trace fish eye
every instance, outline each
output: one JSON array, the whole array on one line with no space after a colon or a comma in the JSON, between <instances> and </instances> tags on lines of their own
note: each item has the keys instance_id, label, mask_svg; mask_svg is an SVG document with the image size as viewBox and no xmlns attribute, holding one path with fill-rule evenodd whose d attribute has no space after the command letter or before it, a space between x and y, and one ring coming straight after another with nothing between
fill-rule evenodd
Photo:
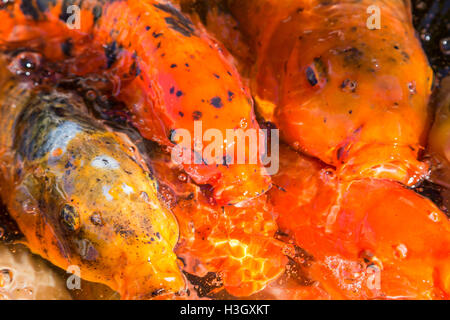
<instances>
[{"instance_id":1,"label":"fish eye","mask_svg":"<svg viewBox=\"0 0 450 320\"><path fill-rule=\"evenodd\" d=\"M79 215L74 207L70 205L66 204L62 209L60 213L60 218L64 226L70 231L75 231L79 229L80 227L80 219Z\"/></svg>"}]
</instances>

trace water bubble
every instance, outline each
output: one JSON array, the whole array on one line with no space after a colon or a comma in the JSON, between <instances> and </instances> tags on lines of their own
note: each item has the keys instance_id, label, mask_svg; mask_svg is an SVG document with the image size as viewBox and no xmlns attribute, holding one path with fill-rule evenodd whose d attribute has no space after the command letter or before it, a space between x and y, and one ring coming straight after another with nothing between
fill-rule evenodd
<instances>
[{"instance_id":1,"label":"water bubble","mask_svg":"<svg viewBox=\"0 0 450 320\"><path fill-rule=\"evenodd\" d=\"M408 89L411 94L415 94L417 93L416 89L416 85L415 81L411 81L413 82L409 82L408 85Z\"/></svg>"},{"instance_id":2,"label":"water bubble","mask_svg":"<svg viewBox=\"0 0 450 320\"><path fill-rule=\"evenodd\" d=\"M182 173L181 172L178 176L178 180L182 182L186 182L188 178L186 174Z\"/></svg>"},{"instance_id":3,"label":"water bubble","mask_svg":"<svg viewBox=\"0 0 450 320\"><path fill-rule=\"evenodd\" d=\"M149 202L149 198L148 194L144 191L143 190L140 194L140 198L145 202L147 203Z\"/></svg>"},{"instance_id":4,"label":"water bubble","mask_svg":"<svg viewBox=\"0 0 450 320\"><path fill-rule=\"evenodd\" d=\"M445 39L441 39L440 44L441 51L446 55L450 55L450 38L443 38Z\"/></svg>"},{"instance_id":5,"label":"water bubble","mask_svg":"<svg viewBox=\"0 0 450 320\"><path fill-rule=\"evenodd\" d=\"M96 100L97 96L96 92L93 90L91 89L87 91L85 95L87 100L91 101L91 102Z\"/></svg>"},{"instance_id":6,"label":"water bubble","mask_svg":"<svg viewBox=\"0 0 450 320\"><path fill-rule=\"evenodd\" d=\"M242 129L246 129L248 125L248 122L246 118L241 118L240 121L240 126Z\"/></svg>"},{"instance_id":7,"label":"water bubble","mask_svg":"<svg viewBox=\"0 0 450 320\"><path fill-rule=\"evenodd\" d=\"M399 259L405 259L407 256L408 251L407 247L403 244L399 244L399 245L395 247L394 252L394 256Z\"/></svg>"},{"instance_id":8,"label":"water bubble","mask_svg":"<svg viewBox=\"0 0 450 320\"><path fill-rule=\"evenodd\" d=\"M434 222L439 222L440 218L439 220L439 216L438 212L434 212L436 211L432 212L427 216Z\"/></svg>"},{"instance_id":9,"label":"water bubble","mask_svg":"<svg viewBox=\"0 0 450 320\"><path fill-rule=\"evenodd\" d=\"M37 206L35 202L30 200L25 200L22 205L23 211L27 214L33 215L37 213L38 211L38 210Z\"/></svg>"},{"instance_id":10,"label":"water bubble","mask_svg":"<svg viewBox=\"0 0 450 320\"><path fill-rule=\"evenodd\" d=\"M421 32L420 36L422 40L427 42L431 40L431 34L427 32L425 30Z\"/></svg>"}]
</instances>

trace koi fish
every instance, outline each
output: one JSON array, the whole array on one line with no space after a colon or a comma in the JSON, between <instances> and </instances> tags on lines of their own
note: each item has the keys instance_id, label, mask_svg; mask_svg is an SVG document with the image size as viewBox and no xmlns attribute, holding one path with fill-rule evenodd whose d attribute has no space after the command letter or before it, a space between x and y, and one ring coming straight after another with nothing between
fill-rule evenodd
<instances>
[{"instance_id":1,"label":"koi fish","mask_svg":"<svg viewBox=\"0 0 450 320\"><path fill-rule=\"evenodd\" d=\"M2 74L0 96L0 121L3 133L0 138L0 189L2 198L26 239L26 245L35 253L64 269L71 267L79 268L79 276L86 280L105 284L118 292L122 299L137 298L150 298L158 294L178 292L184 288L184 279L179 269L173 249L177 243L179 232L177 221L172 214L160 204L157 195L157 185L144 161L140 157L135 146L125 137L110 131L100 122L89 117L86 106L81 98L75 94L59 90L35 87L29 82L19 82Z\"/></svg>"},{"instance_id":2,"label":"koi fish","mask_svg":"<svg viewBox=\"0 0 450 320\"><path fill-rule=\"evenodd\" d=\"M412 186L427 174L428 169L426 164L417 160L419 152L424 148L430 117L428 103L433 78L433 74L412 25L409 1L385 0L369 1L337 0L327 1L301 0L285 1L263 0L238 1L230 0L229 8L239 24L241 30L249 40L251 51L257 56L253 71L250 75L252 92L262 116L275 123L280 130L282 138L293 147L336 167L341 177L352 179L362 177L392 179ZM376 24L378 16L380 22L379 29Z\"/></svg>"},{"instance_id":3,"label":"koi fish","mask_svg":"<svg viewBox=\"0 0 450 320\"><path fill-rule=\"evenodd\" d=\"M261 163L250 163L249 144L244 144L245 164L237 163L237 152L231 153L239 143L236 139L224 142L223 161L208 161L194 162L200 152L202 157L205 146L195 149L198 142L194 135L194 121L202 121L203 131L216 128L225 139L227 130L259 130L255 117L251 96L224 49L202 29L197 28L174 6L168 2L151 0L139 1L40 1L36 5L32 1L20 0L4 5L0 13L0 19L4 21L0 27L0 44L11 50L23 46L32 46L54 62L72 56L71 63L64 59L67 72L82 76L91 73L106 73L115 84L115 95L128 106L132 114L132 122L144 138L156 141L171 149L178 143L173 135L176 130L184 129L191 133L190 146L194 152L185 165L185 170L200 184L209 184L213 186L215 199L224 204L237 203L259 196L271 188L270 179ZM69 29L66 22L72 16L66 11L75 4L79 10L79 29Z\"/></svg>"}]
</instances>

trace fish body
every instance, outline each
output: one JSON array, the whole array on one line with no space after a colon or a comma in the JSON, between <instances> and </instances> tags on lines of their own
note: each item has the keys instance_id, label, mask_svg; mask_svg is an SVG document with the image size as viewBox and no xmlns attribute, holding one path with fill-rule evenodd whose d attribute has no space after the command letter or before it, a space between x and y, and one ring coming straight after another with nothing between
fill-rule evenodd
<instances>
[{"instance_id":1,"label":"fish body","mask_svg":"<svg viewBox=\"0 0 450 320\"><path fill-rule=\"evenodd\" d=\"M0 121L3 133L0 138L1 196L26 239L26 244L32 251L64 269L75 266L80 270L79 276L88 281L104 283L120 293L122 298L148 298L164 292L172 293L184 289L184 280L180 272L173 249L178 239L178 225L173 215L161 205L157 197L157 186L146 165L140 158L134 145L125 138L110 131L101 123L91 118L82 99L75 94L59 91L55 89L33 88L30 83L24 82L19 83L3 78L0 94Z\"/></svg>"},{"instance_id":2,"label":"fish body","mask_svg":"<svg viewBox=\"0 0 450 320\"><path fill-rule=\"evenodd\" d=\"M329 1L295 0L281 2L273 0L236 1L230 0L229 6L256 57L251 80L251 87L261 114L268 120L272 120L280 129L282 138L292 146L338 168L341 176L350 179L361 177L386 178L413 185L427 173L427 166L416 159L425 145L426 134L430 124L428 104L433 78L433 74L412 25L409 1L386 0L370 1L337 0Z\"/></svg>"},{"instance_id":3,"label":"fish body","mask_svg":"<svg viewBox=\"0 0 450 320\"><path fill-rule=\"evenodd\" d=\"M202 29L198 29L170 2L149 0L141 1L75 1L71 4L80 7L80 19L79 29L68 29L67 24L69 3L61 0L45 2L46 6L31 6L35 10L24 10L24 5L31 2L19 0L0 10L0 18L6 22L0 26L0 44L9 49L24 45L32 46L54 61L69 58L65 53L72 57L67 72L81 76L91 73L105 73L115 84L115 95L127 105L132 115L132 122L144 138L156 141L170 149L176 145L172 134L181 129L187 130L191 135L189 139L192 151L199 140L194 131L194 121L201 121L203 133L210 129L218 130L225 140L227 130L253 129L258 130L259 126L255 118L251 96L224 49ZM244 145L246 163L237 163L237 151L232 155L230 150L236 147L239 142L235 140L223 142L224 155L220 159L231 159L235 161L217 161L211 165L211 158L194 164L194 156L184 163L185 169L198 183L213 185L216 201L226 204L236 203L256 197L270 189L270 179L260 161L250 164L249 145ZM206 144L195 149L196 153L204 151Z\"/></svg>"},{"instance_id":4,"label":"fish body","mask_svg":"<svg viewBox=\"0 0 450 320\"><path fill-rule=\"evenodd\" d=\"M230 294L236 297L246 297L261 291L270 283L279 277L285 269L287 259L283 252L286 244L274 238L278 228L272 206L268 201L266 194L236 206L224 206L218 205L208 191L199 187L183 172L171 163L169 156L162 153L156 153L151 156L155 175L160 183L166 190L170 190L169 197L172 211L177 218L180 228L180 239L175 251L184 264L183 270L189 274L198 277L204 277L210 273L215 273L221 281L216 281L216 292L223 288ZM210 296L215 292L211 289Z\"/></svg>"},{"instance_id":5,"label":"fish body","mask_svg":"<svg viewBox=\"0 0 450 320\"><path fill-rule=\"evenodd\" d=\"M378 179L360 179L349 182L340 180L334 170L312 159L302 156L286 147L281 149L282 160L280 164L280 173L273 177L275 184L281 188L271 190L268 196L279 216L277 221L281 230L294 238L295 243L314 257L308 272L334 299L449 299L450 233L450 223L448 217L429 200L396 182Z\"/></svg>"}]
</instances>

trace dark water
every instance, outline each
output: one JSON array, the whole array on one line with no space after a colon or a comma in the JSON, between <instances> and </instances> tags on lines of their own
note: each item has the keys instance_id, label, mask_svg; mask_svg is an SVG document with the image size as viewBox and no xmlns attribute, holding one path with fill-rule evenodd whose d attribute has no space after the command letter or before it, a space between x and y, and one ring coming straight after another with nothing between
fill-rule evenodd
<instances>
[{"instance_id":1,"label":"dark water","mask_svg":"<svg viewBox=\"0 0 450 320\"><path fill-rule=\"evenodd\" d=\"M17 225L14 220L10 217L7 211L6 207L3 203L1 199L0 200L0 241L7 242L5 243L11 242L18 239L22 237L22 236Z\"/></svg>"},{"instance_id":2,"label":"dark water","mask_svg":"<svg viewBox=\"0 0 450 320\"><path fill-rule=\"evenodd\" d=\"M419 35L430 62L435 72L438 79L446 76L450 74L450 0L412 0L413 14L413 23Z\"/></svg>"}]
</instances>

